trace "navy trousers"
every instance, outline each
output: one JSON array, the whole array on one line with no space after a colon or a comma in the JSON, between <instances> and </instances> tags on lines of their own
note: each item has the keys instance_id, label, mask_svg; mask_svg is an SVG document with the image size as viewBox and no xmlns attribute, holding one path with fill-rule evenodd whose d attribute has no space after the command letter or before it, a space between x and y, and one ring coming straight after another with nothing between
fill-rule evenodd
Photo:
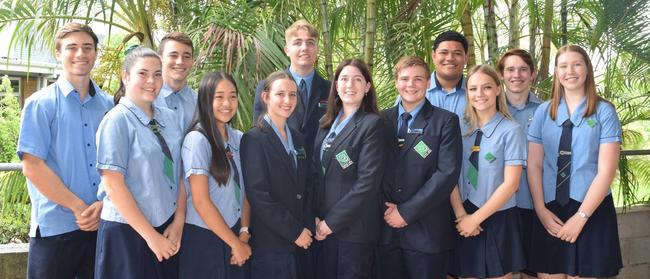
<instances>
[{"instance_id":1,"label":"navy trousers","mask_svg":"<svg viewBox=\"0 0 650 279\"><path fill-rule=\"evenodd\" d=\"M383 245L379 247L379 267L380 279L418 279L445 278L448 259L449 255L449 251L445 251L438 253L426 253L414 250L401 248L396 245L391 244L387 245Z\"/></svg>"},{"instance_id":2,"label":"navy trousers","mask_svg":"<svg viewBox=\"0 0 650 279\"><path fill-rule=\"evenodd\" d=\"M89 232L78 230L58 235L45 237L40 237L40 231L37 229L36 237L30 238L29 244L28 265L27 278L66 278L77 278L81 279L88 278L93 278L95 263L95 245L97 236L97 232Z\"/></svg>"}]
</instances>

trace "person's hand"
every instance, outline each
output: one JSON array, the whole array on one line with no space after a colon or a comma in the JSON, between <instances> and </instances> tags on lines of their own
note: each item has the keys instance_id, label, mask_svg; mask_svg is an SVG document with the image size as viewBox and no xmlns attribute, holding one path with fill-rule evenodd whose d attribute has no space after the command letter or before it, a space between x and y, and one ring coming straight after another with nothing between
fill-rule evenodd
<instances>
[{"instance_id":1,"label":"person's hand","mask_svg":"<svg viewBox=\"0 0 650 279\"><path fill-rule=\"evenodd\" d=\"M558 233L564 224L560 218L559 218L549 210L545 207L541 208L536 208L535 210L538 217L540 221L548 233L554 237L558 237Z\"/></svg>"},{"instance_id":2,"label":"person's hand","mask_svg":"<svg viewBox=\"0 0 650 279\"><path fill-rule=\"evenodd\" d=\"M325 220L321 220L317 225L316 230L316 234L315 238L320 241L324 240L328 235L332 233L332 231L326 223Z\"/></svg>"},{"instance_id":3,"label":"person's hand","mask_svg":"<svg viewBox=\"0 0 650 279\"><path fill-rule=\"evenodd\" d=\"M181 242L184 223L185 222L181 222L174 219L170 225L163 231L163 236L171 241L175 246L175 250L173 254L172 255L176 254L180 249Z\"/></svg>"},{"instance_id":4,"label":"person's hand","mask_svg":"<svg viewBox=\"0 0 650 279\"><path fill-rule=\"evenodd\" d=\"M240 240L236 244L231 247L231 255L230 264L241 266L243 266L248 259L249 259L252 254L252 251L250 246L246 243Z\"/></svg>"},{"instance_id":5,"label":"person's hand","mask_svg":"<svg viewBox=\"0 0 650 279\"><path fill-rule=\"evenodd\" d=\"M246 232L240 232L238 237L240 241L242 241L244 243L248 243L251 237L250 233Z\"/></svg>"},{"instance_id":6,"label":"person's hand","mask_svg":"<svg viewBox=\"0 0 650 279\"><path fill-rule=\"evenodd\" d=\"M77 209L78 213L79 214L75 213L76 222L79 227L81 231L96 231L98 228L101 212L103 205L102 201L97 201L89 206L84 205L83 207ZM79 210L82 208L83 208L80 212Z\"/></svg>"},{"instance_id":7,"label":"person's hand","mask_svg":"<svg viewBox=\"0 0 650 279\"><path fill-rule=\"evenodd\" d=\"M158 261L161 262L171 257L175 254L177 250L177 246L168 239L162 235L156 232L153 236L146 240L146 242L151 251L154 253Z\"/></svg>"},{"instance_id":8,"label":"person's hand","mask_svg":"<svg viewBox=\"0 0 650 279\"><path fill-rule=\"evenodd\" d=\"M402 228L408 225L399 212L395 203L386 202L385 204L388 208L386 210L384 214L384 219L386 223L390 226L394 228Z\"/></svg>"},{"instance_id":9,"label":"person's hand","mask_svg":"<svg viewBox=\"0 0 650 279\"><path fill-rule=\"evenodd\" d=\"M575 243L585 225L587 221L586 219L576 214L574 214L561 228L557 233L557 237L562 240L571 243Z\"/></svg>"},{"instance_id":10,"label":"person's hand","mask_svg":"<svg viewBox=\"0 0 650 279\"><path fill-rule=\"evenodd\" d=\"M461 216L455 220L457 230L461 236L468 237L472 237L477 235L484 230L480 227L480 223L475 219L476 217L471 214L466 214Z\"/></svg>"},{"instance_id":11,"label":"person's hand","mask_svg":"<svg viewBox=\"0 0 650 279\"><path fill-rule=\"evenodd\" d=\"M308 249L312 242L312 232L310 231L306 228L304 228L302 232L299 236L295 241L294 243L298 246L304 249Z\"/></svg>"}]
</instances>

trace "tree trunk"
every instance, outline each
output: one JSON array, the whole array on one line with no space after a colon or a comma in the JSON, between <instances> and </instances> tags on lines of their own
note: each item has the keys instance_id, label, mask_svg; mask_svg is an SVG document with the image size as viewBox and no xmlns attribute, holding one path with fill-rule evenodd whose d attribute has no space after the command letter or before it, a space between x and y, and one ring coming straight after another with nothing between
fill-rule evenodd
<instances>
[{"instance_id":1,"label":"tree trunk","mask_svg":"<svg viewBox=\"0 0 650 279\"><path fill-rule=\"evenodd\" d=\"M568 1L566 0L561 0L561 32L560 37L561 45L565 45L568 43L567 32L568 34L567 23L567 16L568 12L567 9Z\"/></svg>"},{"instance_id":2,"label":"tree trunk","mask_svg":"<svg viewBox=\"0 0 650 279\"><path fill-rule=\"evenodd\" d=\"M328 79L332 80L333 74L332 49L330 31L328 10L327 7L327 0L320 0L321 7L322 25L322 35L323 45L325 60L325 66Z\"/></svg>"},{"instance_id":3,"label":"tree trunk","mask_svg":"<svg viewBox=\"0 0 650 279\"><path fill-rule=\"evenodd\" d=\"M486 36L488 47L488 59L487 64L494 64L497 58L498 54L498 45L496 27L496 18L494 8L494 0L485 0L483 7L484 11L485 23Z\"/></svg>"},{"instance_id":4,"label":"tree trunk","mask_svg":"<svg viewBox=\"0 0 650 279\"><path fill-rule=\"evenodd\" d=\"M520 19L520 11L519 0L512 0L509 7L509 31L510 29L509 36L509 49L518 48L520 47L520 43L521 33L519 21Z\"/></svg>"},{"instance_id":5,"label":"tree trunk","mask_svg":"<svg viewBox=\"0 0 650 279\"><path fill-rule=\"evenodd\" d=\"M372 72L373 64L373 59L375 39L376 27L376 17L377 9L376 0L367 0L366 26L365 42L364 49L364 59L367 64L370 71Z\"/></svg>"},{"instance_id":6,"label":"tree trunk","mask_svg":"<svg viewBox=\"0 0 650 279\"><path fill-rule=\"evenodd\" d=\"M536 43L538 24L536 9L536 0L528 0L529 28L529 52L534 60L532 61L537 61L536 56Z\"/></svg>"},{"instance_id":7,"label":"tree trunk","mask_svg":"<svg viewBox=\"0 0 650 279\"><path fill-rule=\"evenodd\" d=\"M468 56L467 67L470 68L476 65L476 61L474 48L474 41L472 17L472 12L468 2L464 8L463 13L461 20L462 31L468 42Z\"/></svg>"},{"instance_id":8,"label":"tree trunk","mask_svg":"<svg viewBox=\"0 0 650 279\"><path fill-rule=\"evenodd\" d=\"M537 81L541 81L549 77L549 72L550 52L552 31L553 19L553 0L545 0L544 11L544 27L542 44L540 68Z\"/></svg>"}]
</instances>

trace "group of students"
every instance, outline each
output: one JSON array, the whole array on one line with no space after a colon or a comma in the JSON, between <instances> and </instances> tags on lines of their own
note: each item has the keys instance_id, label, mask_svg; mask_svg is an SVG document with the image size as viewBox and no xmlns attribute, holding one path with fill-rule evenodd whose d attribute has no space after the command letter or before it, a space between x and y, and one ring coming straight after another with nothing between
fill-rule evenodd
<instances>
[{"instance_id":1,"label":"group of students","mask_svg":"<svg viewBox=\"0 0 650 279\"><path fill-rule=\"evenodd\" d=\"M576 45L563 46L556 55L552 100L542 103L531 91L536 65L528 53L517 48L504 53L496 70L486 65L473 67L464 78L468 42L461 34L451 30L436 37L432 51L435 73L422 58L407 56L397 61L394 73L398 97L395 106L380 112L370 70L361 59L345 59L338 65L331 83L315 72L319 32L309 23L301 19L286 29L284 50L291 62L288 69L271 73L255 91L254 126L244 134L229 125L237 113L239 96L236 79L224 72L204 74L197 94L186 83L193 64L193 43L184 33L170 33L162 39L158 52L140 47L129 50L123 63L120 88L112 99L88 77L96 58L97 37L87 25L67 23L56 35L56 54L64 73L55 83L29 97L23 110L18 148L32 203L28 278L446 278L510 278L515 271L528 278L614 277L622 266L614 207L609 187L614 177L621 143L621 127L613 106L597 95L592 65L586 52Z\"/></svg>"}]
</instances>

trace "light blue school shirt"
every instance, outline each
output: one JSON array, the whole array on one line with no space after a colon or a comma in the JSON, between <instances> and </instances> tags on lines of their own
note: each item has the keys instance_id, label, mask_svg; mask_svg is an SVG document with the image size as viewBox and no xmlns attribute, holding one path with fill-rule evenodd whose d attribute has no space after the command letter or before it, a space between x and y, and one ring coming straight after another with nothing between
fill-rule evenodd
<instances>
[{"instance_id":1,"label":"light blue school shirt","mask_svg":"<svg viewBox=\"0 0 650 279\"><path fill-rule=\"evenodd\" d=\"M242 132L234 129L227 124L226 128L228 136L228 140L223 147L230 147L234 161L239 173L239 178L242 196L239 201L235 197L235 186L234 172L232 168L226 185L220 185L210 173L210 168L212 161L212 150L209 141L201 132L195 131L189 132L184 139L181 153L182 157L184 172L185 185L188 194L187 201L186 223L195 225L206 229L210 229L205 223L196 210L192 201L193 197L189 181L190 175L203 175L208 177L208 189L210 198L212 202L218 209L225 222L229 227L233 227L241 217L242 204L245 191L242 177L239 149Z\"/></svg>"},{"instance_id":2,"label":"light blue school shirt","mask_svg":"<svg viewBox=\"0 0 650 279\"><path fill-rule=\"evenodd\" d=\"M530 125L535 111L542 101L531 92L529 92L526 103L521 107L514 107L508 101L508 108L514 120L526 131ZM519 188L516 194L517 208L533 209L532 197L531 196L528 184L526 171L525 168L522 172Z\"/></svg>"},{"instance_id":3,"label":"light blue school shirt","mask_svg":"<svg viewBox=\"0 0 650 279\"><path fill-rule=\"evenodd\" d=\"M287 138L286 142L282 137L279 130L271 120L269 116L265 115L263 120L267 121L282 144L286 151L288 155L292 157L295 166L297 167L297 152L294 146L294 145L291 132L288 126L289 125L285 125L285 131Z\"/></svg>"},{"instance_id":4,"label":"light blue school shirt","mask_svg":"<svg viewBox=\"0 0 650 279\"><path fill-rule=\"evenodd\" d=\"M182 131L185 132L189 127L194 116L197 106L197 93L186 85L175 93L166 83L164 83L158 96L154 102L154 105L167 108L175 112L180 118L180 123Z\"/></svg>"},{"instance_id":5,"label":"light blue school shirt","mask_svg":"<svg viewBox=\"0 0 650 279\"><path fill-rule=\"evenodd\" d=\"M411 111L409 113L411 116L407 124L409 129L408 130L409 134L410 132L410 126L416 118L419 112L424 105L424 99L422 102ZM406 112L402 105L400 100L400 103L398 107L397 123L398 123L396 132L399 133L399 128L403 125L403 121L401 115L405 112Z\"/></svg>"},{"instance_id":6,"label":"light blue school shirt","mask_svg":"<svg viewBox=\"0 0 650 279\"><path fill-rule=\"evenodd\" d=\"M102 121L97 132L97 170L110 170L120 172L124 177L124 181L141 212L154 227L160 226L172 216L176 209L176 205L181 167L180 149L183 136L177 115L171 110L153 105L154 118L159 124L161 132L172 154L174 181L170 180L164 173L164 155L161 147L155 135L148 126L151 119L136 105L126 97L122 97L118 105L107 114ZM105 191L104 181L101 182L97 196L103 199L102 219L108 221L127 223L115 206Z\"/></svg>"},{"instance_id":7,"label":"light blue school shirt","mask_svg":"<svg viewBox=\"0 0 650 279\"><path fill-rule=\"evenodd\" d=\"M479 165L478 172L477 186L476 191L471 185L467 179L470 164L469 160L477 133L478 129L473 130L469 136L463 136L463 151L462 172L460 184L461 199L464 201L468 199L478 207L482 207L496 190L504 181L504 171L506 166L515 166L519 165L524 166L526 162L527 151L526 146L526 136L522 128L513 120L504 117L501 113L497 112L495 116L487 123L481 129L483 133L480 148L478 160ZM514 194L499 210L504 210L516 206L516 198ZM463 135L467 134L469 128L467 123L464 120L461 125Z\"/></svg>"},{"instance_id":8,"label":"light blue school shirt","mask_svg":"<svg viewBox=\"0 0 650 279\"><path fill-rule=\"evenodd\" d=\"M322 160L326 145L327 138L329 138L331 134L335 133L335 137L339 135L341 132L347 125L354 116L356 114L357 110L356 110L345 118L346 119L340 120L340 119L343 114L343 110L341 109L335 120L332 123L331 127L321 145L320 159Z\"/></svg>"},{"instance_id":9,"label":"light blue school shirt","mask_svg":"<svg viewBox=\"0 0 650 279\"><path fill-rule=\"evenodd\" d=\"M103 92L92 80L90 91L94 90L94 94L89 93L83 100L70 82L61 76L55 83L35 93L26 100L22 113L21 126L17 147L17 154L21 160L25 152L41 159L59 178L70 191L89 205L97 201L96 192L101 179L95 168L96 156L95 133L105 113L113 107L112 97ZM42 237L58 235L79 229L72 211L48 199L38 191L31 181L27 178L27 186L32 206L31 211L29 237L35 237L37 227Z\"/></svg>"},{"instance_id":10,"label":"light blue school shirt","mask_svg":"<svg viewBox=\"0 0 650 279\"><path fill-rule=\"evenodd\" d=\"M570 118L574 126L572 132L572 144L570 191L570 198L577 201L582 202L597 173L599 149L601 144L616 142L621 142L621 125L614 107L608 102L600 101L594 114L588 117L583 117L586 109L586 98L584 98L569 118L566 102L562 98L559 105L555 122L549 116L550 100L541 104L535 113L528 131L528 141L543 145L544 153L542 181L545 203L555 200L555 196L557 169L557 163L559 143L562 131L562 124L565 120ZM618 160L618 158L609 158L613 160Z\"/></svg>"},{"instance_id":11,"label":"light blue school shirt","mask_svg":"<svg viewBox=\"0 0 650 279\"><path fill-rule=\"evenodd\" d=\"M301 76L290 67L289 66L289 71L297 85L298 89L299 89L300 84L301 80L305 80L306 85L307 89L307 96L309 100L309 98L311 94L311 86L314 78L315 72L315 70L313 70L308 74L305 77Z\"/></svg>"},{"instance_id":12,"label":"light blue school shirt","mask_svg":"<svg viewBox=\"0 0 650 279\"><path fill-rule=\"evenodd\" d=\"M465 98L465 93L466 89L464 85L464 75L454 89L448 92L446 92L440 84L436 77L435 72L433 72L430 77L431 83L430 87L426 90L426 98L433 106L441 108L454 113L462 120L464 116L464 111L466 103ZM398 95L395 105L399 104L400 98Z\"/></svg>"}]
</instances>

